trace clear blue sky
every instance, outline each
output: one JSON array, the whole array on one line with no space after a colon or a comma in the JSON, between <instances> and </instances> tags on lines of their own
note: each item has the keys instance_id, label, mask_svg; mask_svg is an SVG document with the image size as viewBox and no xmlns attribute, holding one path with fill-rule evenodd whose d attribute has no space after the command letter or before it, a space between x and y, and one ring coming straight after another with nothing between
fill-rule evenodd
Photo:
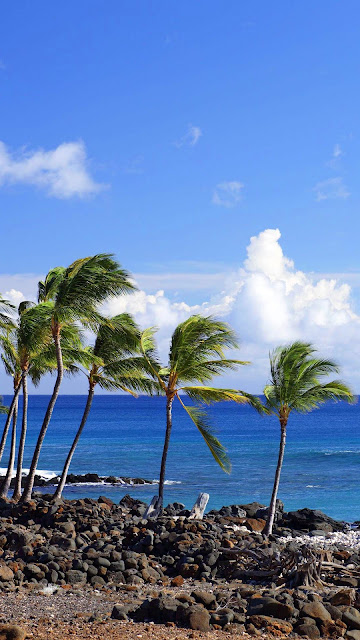
<instances>
[{"instance_id":1,"label":"clear blue sky","mask_svg":"<svg viewBox=\"0 0 360 640\"><path fill-rule=\"evenodd\" d=\"M94 198L65 200L48 197L41 191L25 185L3 186L0 192L2 239L0 272L42 272L56 263L67 263L79 255L105 250L112 251L133 271L151 270L151 265L179 260L234 263L244 253L247 239L267 227L280 227L289 253L301 269L342 271L357 269L359 221L358 211L359 127L360 5L356 1L250 2L201 0L193 2L118 0L85 0L54 2L39 0L3 4L0 22L0 109L1 139L13 153L25 145L28 150L53 149L65 141L85 141L92 178L110 186ZM231 208L212 204L215 185L234 180L243 184L241 203ZM317 183L340 177L351 195L316 201L313 189ZM190 125L200 128L203 134L196 145L176 147ZM338 168L328 167L336 143L342 150Z\"/></svg>"},{"instance_id":2,"label":"clear blue sky","mask_svg":"<svg viewBox=\"0 0 360 640\"><path fill-rule=\"evenodd\" d=\"M25 274L42 274L57 264L66 265L78 257L104 251L114 252L122 264L140 276L139 284L148 294L165 288L166 305L169 300L199 305L220 290L225 278L242 266L250 238L267 229L280 229L282 250L304 274L337 274L337 287L348 280L352 291L312 292L302 283L304 297L291 301L293 315L310 298L346 315L354 332L358 324L354 320L359 282L359 244L360 72L359 4L356 0L275 1L201 0L191 1L83 0L55 2L26 0L1 5L0 20L0 210L1 221L0 290L15 288L28 295L20 279ZM314 319L314 308L306 316L306 327L327 325L329 332L315 336L326 350L335 343L334 316ZM290 330L257 336L238 323L248 345L264 341L265 356L273 340L293 335ZM183 286L179 274L206 274L204 285L194 279ZM278 237L266 235L264 243L276 250ZM21 274L17 281L1 279L1 274ZM257 324L252 315L246 327ZM248 346L251 358L259 355ZM160 325L166 311L159 311ZM145 313L143 322L154 319Z\"/></svg>"}]
</instances>

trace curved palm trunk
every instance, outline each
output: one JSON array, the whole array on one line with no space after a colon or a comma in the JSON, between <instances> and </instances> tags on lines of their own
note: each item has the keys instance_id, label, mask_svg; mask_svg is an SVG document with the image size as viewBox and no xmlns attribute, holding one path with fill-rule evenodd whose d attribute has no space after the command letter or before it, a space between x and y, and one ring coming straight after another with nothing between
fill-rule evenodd
<instances>
[{"instance_id":1,"label":"curved palm trunk","mask_svg":"<svg viewBox=\"0 0 360 640\"><path fill-rule=\"evenodd\" d=\"M26 371L23 376L22 384L23 392L23 399L22 422L22 426L19 446L17 464L17 470L15 482L15 486L12 498L14 501L18 501L21 496L22 469L27 427L27 420L28 398L27 380L27 376Z\"/></svg>"},{"instance_id":2,"label":"curved palm trunk","mask_svg":"<svg viewBox=\"0 0 360 640\"><path fill-rule=\"evenodd\" d=\"M90 383L89 389L88 396L86 404L80 425L75 437L72 445L69 452L63 469L59 483L53 497L53 500L58 500L61 498L64 487L65 486L68 473L72 458L79 440L84 427L87 421L90 411L94 395L94 386Z\"/></svg>"},{"instance_id":3,"label":"curved palm trunk","mask_svg":"<svg viewBox=\"0 0 360 640\"><path fill-rule=\"evenodd\" d=\"M16 446L16 429L18 413L18 396L17 396L14 408L12 422L12 430L11 445L7 470L6 474L2 482L0 490L0 498L6 498L10 487L14 466Z\"/></svg>"},{"instance_id":4,"label":"curved palm trunk","mask_svg":"<svg viewBox=\"0 0 360 640\"><path fill-rule=\"evenodd\" d=\"M0 443L0 461L1 461L3 454L10 425L18 398L19 393L21 388L21 381L15 389L12 401L9 410Z\"/></svg>"},{"instance_id":5,"label":"curved palm trunk","mask_svg":"<svg viewBox=\"0 0 360 640\"><path fill-rule=\"evenodd\" d=\"M273 490L270 503L268 516L266 524L263 533L265 535L270 535L272 532L274 521L276 509L276 503L279 484L285 449L286 439L286 434L287 418L280 418L281 435L280 442L278 461L275 476Z\"/></svg>"},{"instance_id":6,"label":"curved palm trunk","mask_svg":"<svg viewBox=\"0 0 360 640\"><path fill-rule=\"evenodd\" d=\"M162 457L161 464L159 483L159 490L158 494L159 498L159 506L163 506L163 498L165 478L166 464L169 445L172 426L172 409L173 397L167 397L166 412L166 430L165 439Z\"/></svg>"},{"instance_id":7,"label":"curved palm trunk","mask_svg":"<svg viewBox=\"0 0 360 640\"><path fill-rule=\"evenodd\" d=\"M52 414L59 393L64 371L60 339L60 333L58 330L54 336L54 340L56 352L57 364L57 376L52 395L50 399L36 445L25 487L21 498L21 502L28 502L31 498L33 486L41 449Z\"/></svg>"}]
</instances>

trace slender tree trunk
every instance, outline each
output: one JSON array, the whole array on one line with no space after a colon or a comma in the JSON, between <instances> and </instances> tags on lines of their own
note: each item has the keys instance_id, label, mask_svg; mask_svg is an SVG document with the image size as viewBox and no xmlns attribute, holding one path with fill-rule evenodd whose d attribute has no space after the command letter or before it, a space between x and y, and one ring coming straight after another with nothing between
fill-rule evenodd
<instances>
[{"instance_id":1,"label":"slender tree trunk","mask_svg":"<svg viewBox=\"0 0 360 640\"><path fill-rule=\"evenodd\" d=\"M16 387L10 407L0 443L0 462L3 455L4 450L9 429L13 415L15 407L21 387L21 381L17 387Z\"/></svg>"},{"instance_id":2,"label":"slender tree trunk","mask_svg":"<svg viewBox=\"0 0 360 640\"><path fill-rule=\"evenodd\" d=\"M14 408L12 422L12 431L11 444L9 456L9 460L6 474L2 482L0 490L0 498L6 498L9 490L13 472L14 466L15 455L16 447L16 429L18 413L18 397L17 395Z\"/></svg>"},{"instance_id":3,"label":"slender tree trunk","mask_svg":"<svg viewBox=\"0 0 360 640\"><path fill-rule=\"evenodd\" d=\"M166 431L163 452L162 456L160 473L159 484L159 490L158 494L159 498L159 506L163 506L163 498L165 478L166 464L169 445L172 426L172 409L173 397L167 396L166 413Z\"/></svg>"},{"instance_id":4,"label":"slender tree trunk","mask_svg":"<svg viewBox=\"0 0 360 640\"><path fill-rule=\"evenodd\" d=\"M31 500L32 491L37 467L41 449L52 414L59 393L64 371L60 339L60 333L58 330L54 336L54 340L56 352L57 364L57 376L52 395L50 399L36 445L25 487L21 498L21 502L27 502Z\"/></svg>"},{"instance_id":5,"label":"slender tree trunk","mask_svg":"<svg viewBox=\"0 0 360 640\"><path fill-rule=\"evenodd\" d=\"M263 533L265 535L270 535L272 532L274 521L276 509L276 503L279 484L285 449L286 439L286 434L287 418L280 418L281 435L278 459L273 488L267 521Z\"/></svg>"},{"instance_id":6,"label":"slender tree trunk","mask_svg":"<svg viewBox=\"0 0 360 640\"><path fill-rule=\"evenodd\" d=\"M89 389L88 396L86 404L80 425L73 442L67 457L61 476L59 483L53 497L53 500L58 500L61 498L64 487L65 486L68 473L72 458L81 435L84 427L87 421L90 411L94 395L94 385L90 383Z\"/></svg>"},{"instance_id":7,"label":"slender tree trunk","mask_svg":"<svg viewBox=\"0 0 360 640\"><path fill-rule=\"evenodd\" d=\"M27 427L28 394L27 383L27 374L28 373L24 372L22 381L23 393L22 427L19 446L17 462L17 471L16 475L14 492L12 498L14 501L18 501L21 496L22 470L24 451L26 437Z\"/></svg>"}]
</instances>

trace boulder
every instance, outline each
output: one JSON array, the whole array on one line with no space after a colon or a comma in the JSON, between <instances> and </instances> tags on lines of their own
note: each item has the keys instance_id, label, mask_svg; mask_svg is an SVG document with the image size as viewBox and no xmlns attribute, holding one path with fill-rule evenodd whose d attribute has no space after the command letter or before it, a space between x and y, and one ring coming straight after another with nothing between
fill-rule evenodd
<instances>
[{"instance_id":1,"label":"boulder","mask_svg":"<svg viewBox=\"0 0 360 640\"><path fill-rule=\"evenodd\" d=\"M279 602L273 598L269 597L256 597L249 600L247 612L248 616L259 615L271 616L277 618L286 620L293 616L295 609L291 605Z\"/></svg>"},{"instance_id":2,"label":"boulder","mask_svg":"<svg viewBox=\"0 0 360 640\"><path fill-rule=\"evenodd\" d=\"M318 622L323 622L331 619L330 613L329 613L321 602L317 600L306 603L301 610L301 618L306 616L312 618Z\"/></svg>"},{"instance_id":3,"label":"boulder","mask_svg":"<svg viewBox=\"0 0 360 640\"><path fill-rule=\"evenodd\" d=\"M290 622L268 616L262 615L254 615L249 618L250 623L257 629L263 629L266 633L277 636L284 634L288 635L293 631L293 627Z\"/></svg>"}]
</instances>

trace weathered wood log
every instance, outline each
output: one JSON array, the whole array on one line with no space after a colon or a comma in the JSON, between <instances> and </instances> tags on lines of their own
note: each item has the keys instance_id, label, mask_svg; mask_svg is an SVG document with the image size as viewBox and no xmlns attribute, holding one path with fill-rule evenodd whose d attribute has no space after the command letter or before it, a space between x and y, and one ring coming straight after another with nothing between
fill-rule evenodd
<instances>
[{"instance_id":1,"label":"weathered wood log","mask_svg":"<svg viewBox=\"0 0 360 640\"><path fill-rule=\"evenodd\" d=\"M160 514L162 509L161 504L161 500L158 496L154 496L146 510L143 516L143 519L156 519L159 515Z\"/></svg>"},{"instance_id":2,"label":"weathered wood log","mask_svg":"<svg viewBox=\"0 0 360 640\"><path fill-rule=\"evenodd\" d=\"M209 498L210 497L208 493L202 492L201 492L198 497L193 507L189 516L189 519L194 519L199 520L203 519L204 514Z\"/></svg>"}]
</instances>

